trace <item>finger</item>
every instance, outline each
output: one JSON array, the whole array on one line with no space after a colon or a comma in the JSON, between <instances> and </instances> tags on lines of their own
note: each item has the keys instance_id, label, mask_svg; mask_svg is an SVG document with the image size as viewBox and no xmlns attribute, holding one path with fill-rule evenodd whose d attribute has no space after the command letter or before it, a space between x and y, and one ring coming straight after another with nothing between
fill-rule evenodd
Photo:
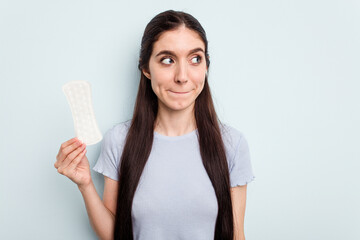
<instances>
[{"instance_id":1,"label":"finger","mask_svg":"<svg viewBox=\"0 0 360 240\"><path fill-rule=\"evenodd\" d=\"M58 173L63 174L61 175L66 175L74 170L86 152L86 148L84 148L70 163L69 166L64 166L66 165L62 164L57 168ZM74 165L70 165L71 163Z\"/></svg>"},{"instance_id":2,"label":"finger","mask_svg":"<svg viewBox=\"0 0 360 240\"><path fill-rule=\"evenodd\" d=\"M61 144L59 151L57 155L57 159L58 158L62 150L64 149L79 139L76 137L73 138Z\"/></svg>"},{"instance_id":3,"label":"finger","mask_svg":"<svg viewBox=\"0 0 360 240\"><path fill-rule=\"evenodd\" d=\"M73 161L71 161L68 167L69 171L72 171L77 167L81 160L85 155L87 151L85 147L82 152L79 153Z\"/></svg>"},{"instance_id":4,"label":"finger","mask_svg":"<svg viewBox=\"0 0 360 240\"><path fill-rule=\"evenodd\" d=\"M60 148L63 149L74 143L75 141L79 141L80 140L76 137L75 137L71 139L70 139L67 141L63 143L62 143Z\"/></svg>"},{"instance_id":5,"label":"finger","mask_svg":"<svg viewBox=\"0 0 360 240\"><path fill-rule=\"evenodd\" d=\"M65 159L61 165L62 165L62 167L66 168L79 154L80 153L87 147L85 146L87 145L83 144L81 145L75 150L68 155Z\"/></svg>"},{"instance_id":6,"label":"finger","mask_svg":"<svg viewBox=\"0 0 360 240\"><path fill-rule=\"evenodd\" d=\"M58 158L60 159L57 159L61 162L65 160L65 159L68 155L79 147L81 146L82 142L79 140L78 140L74 142L70 145L69 145L63 149L61 151Z\"/></svg>"}]
</instances>

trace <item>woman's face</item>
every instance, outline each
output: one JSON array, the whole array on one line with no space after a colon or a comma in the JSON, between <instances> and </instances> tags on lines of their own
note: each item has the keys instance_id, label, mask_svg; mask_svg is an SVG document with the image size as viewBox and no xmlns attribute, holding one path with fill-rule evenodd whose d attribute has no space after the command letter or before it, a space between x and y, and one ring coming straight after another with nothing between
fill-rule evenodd
<instances>
[{"instance_id":1,"label":"woman's face","mask_svg":"<svg viewBox=\"0 0 360 240\"><path fill-rule=\"evenodd\" d=\"M151 85L154 92L158 98L159 108L178 111L189 108L193 109L197 97L201 92L203 88L207 69L205 57L205 46L199 35L194 31L183 26L175 30L164 32L154 44L152 54L149 61L149 72L143 71L144 75L151 81Z\"/></svg>"}]
</instances>

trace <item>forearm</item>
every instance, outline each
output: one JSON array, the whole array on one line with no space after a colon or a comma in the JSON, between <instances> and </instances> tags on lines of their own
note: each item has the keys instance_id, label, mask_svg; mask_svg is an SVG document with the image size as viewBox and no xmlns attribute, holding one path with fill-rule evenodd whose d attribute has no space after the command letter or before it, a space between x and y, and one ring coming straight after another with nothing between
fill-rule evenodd
<instances>
[{"instance_id":1,"label":"forearm","mask_svg":"<svg viewBox=\"0 0 360 240\"><path fill-rule=\"evenodd\" d=\"M237 211L234 211L234 240L245 240L244 227L244 220L245 212L242 210L237 209ZM240 208L243 209L245 208Z\"/></svg>"},{"instance_id":2,"label":"forearm","mask_svg":"<svg viewBox=\"0 0 360 240\"><path fill-rule=\"evenodd\" d=\"M244 227L243 223L244 222L235 224L234 231L234 240L245 240Z\"/></svg>"},{"instance_id":3,"label":"forearm","mask_svg":"<svg viewBox=\"0 0 360 240\"><path fill-rule=\"evenodd\" d=\"M94 230L99 238L103 240L113 240L113 234L115 222L115 216L106 208L101 199L96 191L94 184L92 182L86 187L78 187L83 197L90 222L91 225Z\"/></svg>"},{"instance_id":4,"label":"forearm","mask_svg":"<svg viewBox=\"0 0 360 240\"><path fill-rule=\"evenodd\" d=\"M243 232L241 233L235 233L234 236L234 240L245 240L245 236Z\"/></svg>"}]
</instances>

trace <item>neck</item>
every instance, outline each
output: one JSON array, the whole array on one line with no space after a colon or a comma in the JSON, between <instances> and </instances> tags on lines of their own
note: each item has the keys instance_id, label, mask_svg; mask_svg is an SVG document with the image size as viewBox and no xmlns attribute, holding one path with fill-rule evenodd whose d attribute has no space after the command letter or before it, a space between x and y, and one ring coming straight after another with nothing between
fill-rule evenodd
<instances>
[{"instance_id":1,"label":"neck","mask_svg":"<svg viewBox=\"0 0 360 240\"><path fill-rule=\"evenodd\" d=\"M176 111L169 109L164 108L159 106L157 117L156 117L154 130L158 133L162 135L169 136L180 136L191 132L196 129L196 124L194 112L194 105L193 105L185 109Z\"/></svg>"}]
</instances>

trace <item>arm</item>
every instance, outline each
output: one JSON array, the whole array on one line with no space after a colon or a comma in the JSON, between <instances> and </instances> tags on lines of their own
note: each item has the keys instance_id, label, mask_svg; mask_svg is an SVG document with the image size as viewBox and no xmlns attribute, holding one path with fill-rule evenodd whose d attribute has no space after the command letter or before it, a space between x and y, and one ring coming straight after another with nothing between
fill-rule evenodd
<instances>
[{"instance_id":1,"label":"arm","mask_svg":"<svg viewBox=\"0 0 360 240\"><path fill-rule=\"evenodd\" d=\"M246 193L247 185L243 186L232 187L231 190L231 197L233 210L234 222L234 240L245 240L244 227L244 222L246 203Z\"/></svg>"},{"instance_id":2,"label":"arm","mask_svg":"<svg viewBox=\"0 0 360 240\"><path fill-rule=\"evenodd\" d=\"M115 221L116 201L117 195L118 182L107 177L104 177L105 181L103 203L96 191L93 181L88 186L84 187L78 187L84 199L85 204L91 225L94 230L99 238L103 240L108 239L113 239L113 236Z\"/></svg>"},{"instance_id":3,"label":"arm","mask_svg":"<svg viewBox=\"0 0 360 240\"><path fill-rule=\"evenodd\" d=\"M85 154L86 152L86 145L84 144L76 138L72 138L62 144L56 157L57 161L55 162L54 166L60 174L66 176L75 183L76 183L84 199L90 222L93 228L100 239L113 239L114 214L107 208L114 209L108 206L111 201L107 200L103 203L97 193L91 178L89 163ZM109 199L115 191L117 184L107 182L106 180L104 194L107 193L105 199Z\"/></svg>"}]
</instances>

